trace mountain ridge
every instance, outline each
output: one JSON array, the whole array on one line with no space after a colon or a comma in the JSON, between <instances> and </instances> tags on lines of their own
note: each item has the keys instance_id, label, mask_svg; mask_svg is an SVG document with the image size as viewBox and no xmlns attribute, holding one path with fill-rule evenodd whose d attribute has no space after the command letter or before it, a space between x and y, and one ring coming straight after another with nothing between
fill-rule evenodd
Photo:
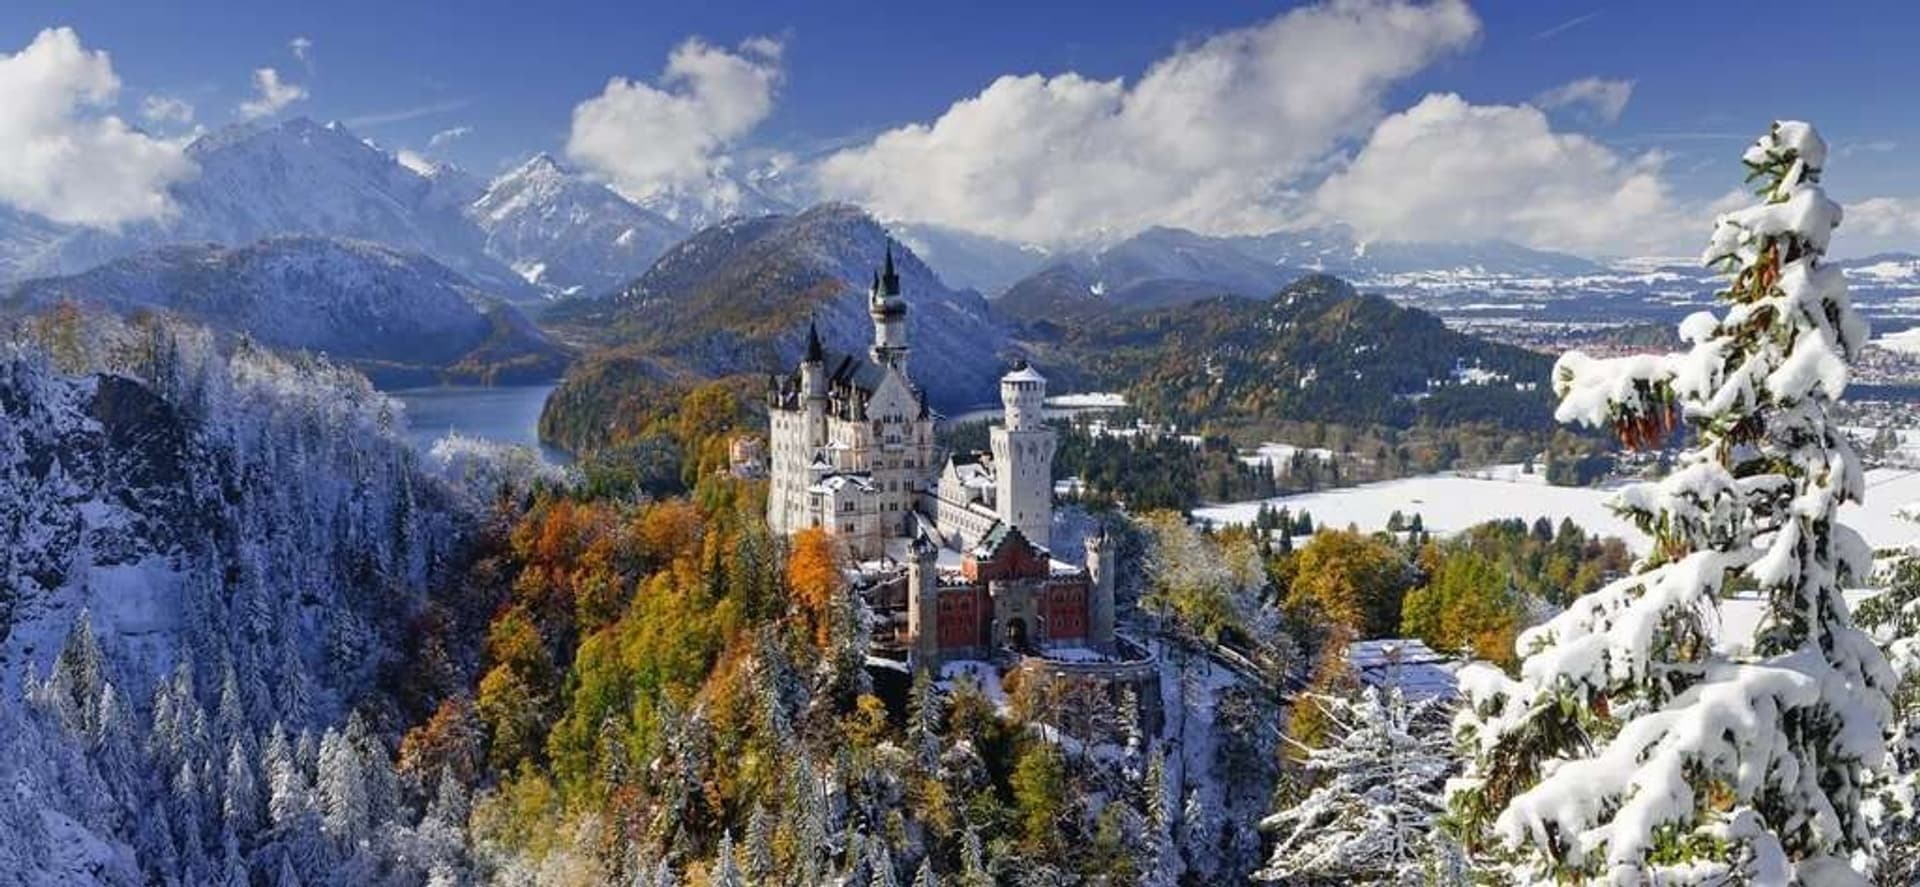
<instances>
[{"instance_id":1,"label":"mountain ridge","mask_svg":"<svg viewBox=\"0 0 1920 887\"><path fill-rule=\"evenodd\" d=\"M430 257L371 242L299 235L272 238L236 248L212 243L164 245L117 259L76 275L27 280L9 289L3 303L18 309L42 308L65 302L102 306L121 313L162 309L276 347L321 351L354 364L385 384L453 378L498 381L556 377L565 360L564 351L524 321L517 310Z\"/></svg>"}]
</instances>

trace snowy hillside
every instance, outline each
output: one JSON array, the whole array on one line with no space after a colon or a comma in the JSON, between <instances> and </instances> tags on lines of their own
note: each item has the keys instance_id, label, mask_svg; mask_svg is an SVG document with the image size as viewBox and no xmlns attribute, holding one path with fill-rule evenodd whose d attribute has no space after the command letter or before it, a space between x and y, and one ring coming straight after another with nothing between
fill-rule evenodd
<instances>
[{"instance_id":1,"label":"snowy hillside","mask_svg":"<svg viewBox=\"0 0 1920 887\"><path fill-rule=\"evenodd\" d=\"M37 324L0 354L0 757L0 882L38 884L244 883L245 871L280 872L281 884L339 877L364 884L391 842L403 841L412 879L422 879L434 853L411 828L372 827L396 814L388 753L357 714L342 730L349 707L381 707L375 682L407 645L410 620L446 580L472 520L448 489L417 470L394 405L355 374L320 363L293 364L254 347L221 354L208 334L165 321L129 326L96 316L73 326Z\"/></svg>"},{"instance_id":2,"label":"snowy hillside","mask_svg":"<svg viewBox=\"0 0 1920 887\"><path fill-rule=\"evenodd\" d=\"M233 249L210 244L168 246L117 260L77 275L29 281L14 288L4 303L31 309L68 301L125 311L160 307L221 329L242 332L267 345L321 351L356 363L371 372L432 372L454 366L484 346L491 346L495 362L528 355L544 358L546 375L558 374L560 349L488 294L452 270L426 257L371 243L312 237L281 237Z\"/></svg>"},{"instance_id":3,"label":"snowy hillside","mask_svg":"<svg viewBox=\"0 0 1920 887\"><path fill-rule=\"evenodd\" d=\"M182 211L171 225L140 238L144 242L205 240L234 245L287 233L348 237L427 254L494 291L508 296L524 294L524 285L499 262L485 254L483 235L465 218L458 200L448 200L443 189L341 126L297 118L271 128L227 130L201 138L187 150L201 171L197 179L176 188L175 198Z\"/></svg>"},{"instance_id":4,"label":"snowy hillside","mask_svg":"<svg viewBox=\"0 0 1920 887\"><path fill-rule=\"evenodd\" d=\"M667 248L685 236L686 230L675 222L633 204L604 185L587 180L566 169L548 155L540 154L495 180L470 207L470 217L486 234L486 251L510 266L528 282L562 295L600 295L643 273Z\"/></svg>"}]
</instances>

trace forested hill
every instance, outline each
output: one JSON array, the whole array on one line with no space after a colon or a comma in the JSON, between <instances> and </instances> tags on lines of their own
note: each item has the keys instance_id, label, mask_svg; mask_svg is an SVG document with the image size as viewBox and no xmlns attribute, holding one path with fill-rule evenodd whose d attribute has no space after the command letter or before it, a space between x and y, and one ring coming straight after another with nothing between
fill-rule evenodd
<instances>
[{"instance_id":1,"label":"forested hill","mask_svg":"<svg viewBox=\"0 0 1920 887\"><path fill-rule=\"evenodd\" d=\"M125 313L149 309L165 310L220 331L241 333L270 346L319 352L349 362L384 386L416 385L450 381L504 383L552 379L560 374L570 356L515 308L429 256L368 242L327 237L283 236L232 248L206 242L163 246L112 261L79 274L26 281L0 295L0 306L32 311L67 301Z\"/></svg>"},{"instance_id":2,"label":"forested hill","mask_svg":"<svg viewBox=\"0 0 1920 887\"><path fill-rule=\"evenodd\" d=\"M1203 422L1250 424L1275 418L1398 426L1489 421L1515 428L1539 428L1548 425L1550 357L1449 330L1437 317L1375 295L1362 295L1340 278L1315 274L1294 282L1266 301L1221 297L1039 331L1044 340L1030 342L1038 360L1071 387L1121 390L1146 414L1194 425Z\"/></svg>"},{"instance_id":3,"label":"forested hill","mask_svg":"<svg viewBox=\"0 0 1920 887\"><path fill-rule=\"evenodd\" d=\"M312 359L290 361L256 347L223 348L203 330L152 316L131 323L66 310L26 321L0 345L0 733L7 753L0 758L0 884L418 883L459 847L427 833L452 821L404 817L386 738L423 715L403 701L456 682L471 647L443 646L421 667L398 667L434 629L458 622L457 612L426 619L442 592L477 593L460 575L479 517L465 498L421 470L392 404L352 371Z\"/></svg>"},{"instance_id":4,"label":"forested hill","mask_svg":"<svg viewBox=\"0 0 1920 887\"><path fill-rule=\"evenodd\" d=\"M563 301L542 319L574 339L631 348L707 377L790 370L802 355L809 318L816 319L828 347L857 354L871 342L872 328L866 304L867 287L888 246L887 231L860 209L844 204L824 204L795 215L731 220L704 230L669 250L644 274L611 297ZM991 399L1005 362L999 354L1006 336L992 321L985 300L972 291L950 289L903 244L893 246L909 313L911 361L916 377L939 405L965 406Z\"/></svg>"}]
</instances>

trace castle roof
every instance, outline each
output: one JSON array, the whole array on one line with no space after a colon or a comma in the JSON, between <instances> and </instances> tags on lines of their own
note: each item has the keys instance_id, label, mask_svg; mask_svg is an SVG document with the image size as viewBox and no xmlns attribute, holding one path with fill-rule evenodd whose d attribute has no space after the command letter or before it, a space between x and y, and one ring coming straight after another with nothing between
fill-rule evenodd
<instances>
[{"instance_id":1,"label":"castle roof","mask_svg":"<svg viewBox=\"0 0 1920 887\"><path fill-rule=\"evenodd\" d=\"M1024 359L1015 364L1014 369L1002 377L1002 382L1045 382L1046 378L1028 364Z\"/></svg>"},{"instance_id":2,"label":"castle roof","mask_svg":"<svg viewBox=\"0 0 1920 887\"><path fill-rule=\"evenodd\" d=\"M816 363L824 360L824 349L818 333L816 323L810 318L807 345L804 360L809 363Z\"/></svg>"},{"instance_id":3,"label":"castle roof","mask_svg":"<svg viewBox=\"0 0 1920 887\"><path fill-rule=\"evenodd\" d=\"M1042 547L1034 544L1018 528L1003 521L997 521L976 545L973 552L976 557L990 559L994 557L1008 544L1017 542L1036 552L1045 551Z\"/></svg>"}]
</instances>

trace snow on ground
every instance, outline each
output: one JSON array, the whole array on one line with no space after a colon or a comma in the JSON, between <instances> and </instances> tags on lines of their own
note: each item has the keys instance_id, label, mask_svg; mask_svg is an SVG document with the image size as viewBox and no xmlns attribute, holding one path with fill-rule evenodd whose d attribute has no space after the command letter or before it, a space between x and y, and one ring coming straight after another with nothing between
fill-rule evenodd
<instances>
[{"instance_id":1,"label":"snow on ground","mask_svg":"<svg viewBox=\"0 0 1920 887\"><path fill-rule=\"evenodd\" d=\"M1332 463L1337 456L1331 449L1298 447L1290 444L1274 442L1263 442L1257 449L1250 453L1243 452L1239 457L1240 461L1251 466L1267 465L1275 472L1283 474L1291 467L1291 463L1296 454L1304 452L1309 457L1323 464Z\"/></svg>"},{"instance_id":2,"label":"snow on ground","mask_svg":"<svg viewBox=\"0 0 1920 887\"><path fill-rule=\"evenodd\" d=\"M1219 525L1248 524L1256 517L1262 501L1295 513L1309 512L1316 527L1346 528L1351 523L1366 531L1384 529L1395 510L1409 518L1418 513L1427 531L1444 536L1486 521L1507 518L1535 519L1544 515L1556 524L1564 517L1588 530L1621 537L1638 550L1644 550L1647 540L1639 531L1604 507L1611 488L1577 488L1549 486L1541 474L1525 474L1520 466L1495 466L1480 472L1447 472L1326 491L1199 507L1193 517Z\"/></svg>"},{"instance_id":3,"label":"snow on ground","mask_svg":"<svg viewBox=\"0 0 1920 887\"><path fill-rule=\"evenodd\" d=\"M936 686L944 692L950 693L955 683L964 676L970 676L988 701L1003 715L1010 711L1009 699L1001 684L999 672L991 663L973 660L961 660L946 663L942 666Z\"/></svg>"},{"instance_id":4,"label":"snow on ground","mask_svg":"<svg viewBox=\"0 0 1920 887\"><path fill-rule=\"evenodd\" d=\"M1124 407L1127 403L1123 394L1110 392L1086 392L1062 394L1046 398L1046 406L1069 409L1107 409Z\"/></svg>"},{"instance_id":5,"label":"snow on ground","mask_svg":"<svg viewBox=\"0 0 1920 887\"><path fill-rule=\"evenodd\" d=\"M1304 494L1196 507L1194 517L1220 526L1251 523L1262 501L1299 513L1308 511L1317 527L1346 528L1350 523L1365 531L1384 529L1395 509L1408 518L1419 513L1427 531L1444 536L1493 519L1518 518L1530 521L1544 515L1555 524L1567 517L1587 531L1620 537L1636 552L1645 552L1649 539L1605 506L1617 486L1580 488L1549 486L1541 473L1526 474L1520 465L1501 465L1470 472L1449 472ZM1866 503L1843 507L1840 518L1876 548L1904 546L1920 540L1920 525L1898 515L1899 509L1920 501L1920 470L1879 468L1868 471Z\"/></svg>"}]
</instances>

